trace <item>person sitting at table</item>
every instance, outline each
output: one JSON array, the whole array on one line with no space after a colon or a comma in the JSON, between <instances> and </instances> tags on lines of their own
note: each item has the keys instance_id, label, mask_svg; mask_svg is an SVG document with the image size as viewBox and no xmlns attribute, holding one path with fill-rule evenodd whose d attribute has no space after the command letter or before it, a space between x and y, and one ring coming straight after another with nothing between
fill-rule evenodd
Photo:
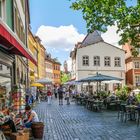
<instances>
[{"instance_id":1,"label":"person sitting at table","mask_svg":"<svg viewBox=\"0 0 140 140\"><path fill-rule=\"evenodd\" d=\"M9 115L5 114L1 111L0 112L0 126L3 126L8 125L12 131L12 132L16 133L17 131L15 124L11 117Z\"/></svg>"},{"instance_id":2,"label":"person sitting at table","mask_svg":"<svg viewBox=\"0 0 140 140\"><path fill-rule=\"evenodd\" d=\"M111 92L113 93L109 96L110 101L116 100L116 97L115 92Z\"/></svg>"},{"instance_id":3,"label":"person sitting at table","mask_svg":"<svg viewBox=\"0 0 140 140\"><path fill-rule=\"evenodd\" d=\"M24 120L25 126L26 128L30 128L33 122L39 122L39 119L37 114L33 109L32 111L31 106L27 105L25 108L25 112L27 116L27 119Z\"/></svg>"},{"instance_id":4,"label":"person sitting at table","mask_svg":"<svg viewBox=\"0 0 140 140\"><path fill-rule=\"evenodd\" d=\"M135 93L131 93L131 95L130 93L127 99L127 105L133 104L131 105L135 104L136 100L136 98L134 94Z\"/></svg>"}]
</instances>

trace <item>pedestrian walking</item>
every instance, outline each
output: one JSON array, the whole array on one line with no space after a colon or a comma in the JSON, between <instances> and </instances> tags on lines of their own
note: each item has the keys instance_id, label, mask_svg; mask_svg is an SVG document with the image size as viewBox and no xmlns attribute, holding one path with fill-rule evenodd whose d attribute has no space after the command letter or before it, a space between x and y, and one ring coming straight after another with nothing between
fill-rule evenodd
<instances>
[{"instance_id":1,"label":"pedestrian walking","mask_svg":"<svg viewBox=\"0 0 140 140\"><path fill-rule=\"evenodd\" d=\"M69 90L66 90L65 96L66 102L67 100L67 105L70 105L70 94Z\"/></svg>"},{"instance_id":2,"label":"pedestrian walking","mask_svg":"<svg viewBox=\"0 0 140 140\"><path fill-rule=\"evenodd\" d=\"M59 102L59 105L63 105L63 89L61 84L60 87L58 89Z\"/></svg>"},{"instance_id":3,"label":"pedestrian walking","mask_svg":"<svg viewBox=\"0 0 140 140\"><path fill-rule=\"evenodd\" d=\"M58 90L56 86L54 86L54 93L56 100L57 98L57 96Z\"/></svg>"},{"instance_id":4,"label":"pedestrian walking","mask_svg":"<svg viewBox=\"0 0 140 140\"><path fill-rule=\"evenodd\" d=\"M37 100L39 104L40 102L40 96L41 92L38 88L37 90L36 97L36 102Z\"/></svg>"},{"instance_id":5,"label":"pedestrian walking","mask_svg":"<svg viewBox=\"0 0 140 140\"><path fill-rule=\"evenodd\" d=\"M48 104L51 104L51 101L52 93L50 89L49 88L47 92Z\"/></svg>"}]
</instances>

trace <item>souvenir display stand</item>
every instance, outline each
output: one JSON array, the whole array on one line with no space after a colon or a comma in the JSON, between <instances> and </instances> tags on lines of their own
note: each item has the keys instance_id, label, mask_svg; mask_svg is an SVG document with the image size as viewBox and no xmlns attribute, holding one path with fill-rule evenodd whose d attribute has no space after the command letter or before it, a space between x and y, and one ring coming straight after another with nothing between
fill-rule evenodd
<instances>
[{"instance_id":1,"label":"souvenir display stand","mask_svg":"<svg viewBox=\"0 0 140 140\"><path fill-rule=\"evenodd\" d=\"M20 112L24 111L25 105L25 93L22 85L18 85L20 86L15 86L12 91L12 100L13 108L15 112Z\"/></svg>"},{"instance_id":2,"label":"souvenir display stand","mask_svg":"<svg viewBox=\"0 0 140 140\"><path fill-rule=\"evenodd\" d=\"M0 85L0 110L3 110L3 113L5 109L6 110L9 105L10 100L9 99L9 95L7 95L6 91L7 93L6 88L6 87Z\"/></svg>"}]
</instances>

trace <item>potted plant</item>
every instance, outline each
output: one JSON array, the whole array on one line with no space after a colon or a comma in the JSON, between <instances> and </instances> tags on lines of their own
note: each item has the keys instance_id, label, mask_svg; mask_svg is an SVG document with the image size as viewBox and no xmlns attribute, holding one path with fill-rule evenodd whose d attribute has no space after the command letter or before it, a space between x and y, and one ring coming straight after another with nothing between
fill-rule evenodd
<instances>
[{"instance_id":1,"label":"potted plant","mask_svg":"<svg viewBox=\"0 0 140 140\"><path fill-rule=\"evenodd\" d=\"M125 86L119 90L116 91L116 94L119 99L123 101L126 101L128 96L129 90L127 86Z\"/></svg>"}]
</instances>

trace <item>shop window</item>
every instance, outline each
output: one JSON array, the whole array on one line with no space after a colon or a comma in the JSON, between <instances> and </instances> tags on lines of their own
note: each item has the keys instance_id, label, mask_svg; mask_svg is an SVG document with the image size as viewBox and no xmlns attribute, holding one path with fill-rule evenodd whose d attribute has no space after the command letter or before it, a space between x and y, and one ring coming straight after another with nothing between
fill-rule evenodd
<instances>
[{"instance_id":1,"label":"shop window","mask_svg":"<svg viewBox=\"0 0 140 140\"><path fill-rule=\"evenodd\" d=\"M0 74L2 74L10 76L11 74L11 68L10 67L3 64L0 64Z\"/></svg>"},{"instance_id":2,"label":"shop window","mask_svg":"<svg viewBox=\"0 0 140 140\"><path fill-rule=\"evenodd\" d=\"M11 85L11 67L8 66L3 64L0 64L0 110L3 110L10 106L10 99Z\"/></svg>"},{"instance_id":3,"label":"shop window","mask_svg":"<svg viewBox=\"0 0 140 140\"><path fill-rule=\"evenodd\" d=\"M4 109L10 105L10 94L9 94L11 90L11 78L3 77L5 76L0 76L1 81L0 84L0 110L3 110Z\"/></svg>"}]
</instances>

